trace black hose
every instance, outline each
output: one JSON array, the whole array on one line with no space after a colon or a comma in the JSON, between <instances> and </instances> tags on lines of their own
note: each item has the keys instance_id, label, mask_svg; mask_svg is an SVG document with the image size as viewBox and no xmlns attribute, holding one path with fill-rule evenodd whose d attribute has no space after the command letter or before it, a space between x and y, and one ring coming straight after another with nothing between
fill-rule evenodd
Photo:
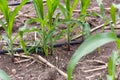
<instances>
[{"instance_id":1,"label":"black hose","mask_svg":"<svg viewBox=\"0 0 120 80\"><path fill-rule=\"evenodd\" d=\"M21 4L21 2L17 2L13 3L8 3L8 6L16 6ZM25 4L30 4L34 1L30 1Z\"/></svg>"},{"instance_id":2,"label":"black hose","mask_svg":"<svg viewBox=\"0 0 120 80\"><path fill-rule=\"evenodd\" d=\"M19 52L20 53L25 51L21 48L17 49L14 49L15 52ZM6 50L0 50L0 54L4 54L9 52Z\"/></svg>"},{"instance_id":3,"label":"black hose","mask_svg":"<svg viewBox=\"0 0 120 80\"><path fill-rule=\"evenodd\" d=\"M21 4L21 2L17 2L13 3L8 3L8 6L16 6ZM33 3L33 0L31 0L26 3L26 4L30 4ZM43 1L44 4L46 1Z\"/></svg>"},{"instance_id":4,"label":"black hose","mask_svg":"<svg viewBox=\"0 0 120 80\"><path fill-rule=\"evenodd\" d=\"M79 40L77 41L72 41L71 40L70 45L80 44L84 41L83 40ZM64 43L59 43L52 45L55 47L60 47L64 45L65 45L69 44L66 42L62 42ZM20 53L25 51L21 48L17 49L14 49L14 51ZM4 54L9 52L6 50L0 50L0 54ZM117 37L120 38L120 34L117 34ZM27 50L31 48L29 47L27 47Z\"/></svg>"},{"instance_id":5,"label":"black hose","mask_svg":"<svg viewBox=\"0 0 120 80\"><path fill-rule=\"evenodd\" d=\"M71 40L70 45L80 44L84 41L80 40L78 41L72 41ZM67 45L67 42L63 42L63 43L54 44L53 47L60 47L64 45ZM21 48L17 48L19 49L14 49L14 52L17 52L20 53L25 51ZM0 54L4 54L9 52L6 50L0 50ZM28 46L30 47L27 47L27 51L28 50L32 47Z\"/></svg>"}]
</instances>

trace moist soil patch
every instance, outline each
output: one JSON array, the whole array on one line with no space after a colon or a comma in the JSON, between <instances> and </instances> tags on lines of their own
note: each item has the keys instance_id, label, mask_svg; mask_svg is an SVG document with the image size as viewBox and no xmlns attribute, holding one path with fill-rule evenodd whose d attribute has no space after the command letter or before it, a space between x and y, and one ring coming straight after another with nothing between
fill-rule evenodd
<instances>
[{"instance_id":1,"label":"moist soil patch","mask_svg":"<svg viewBox=\"0 0 120 80\"><path fill-rule=\"evenodd\" d=\"M0 55L0 69L4 70L11 78L13 80L66 80L65 77L60 74L53 68L51 68L45 64L41 62L38 62L34 59L28 60L27 61L26 58L16 57L15 58L16 62L19 61L24 61L19 63L13 63L10 56L6 54L2 55ZM73 74L73 80L98 80L101 78L102 80L106 80L107 71L107 67L106 65L110 56L112 51L115 50L116 50L116 46L114 42L112 42L101 47L101 49L99 53L98 50L96 50L90 54L82 58L77 64ZM81 45L79 44L74 44L76 45L71 45L71 50L69 51L66 50L66 45L60 47L56 47L54 50L54 54L50 54L47 58L43 55L40 55L44 58L49 62L64 72L67 73L67 66L71 57L75 51ZM30 18L35 17L35 11L32 4L28 4L24 6L20 12L18 17L16 18L15 23L13 29L14 34L16 34L16 33L21 26L23 25L26 20ZM91 27L95 27L100 25L103 23L101 19L97 17L88 17L87 19L88 21L91 25ZM109 8L112 2L114 2L114 0L104 0L103 2L106 8ZM96 2L97 1L91 0L91 6L88 8L91 9L98 7L98 6ZM120 80L119 74L120 72L120 66L117 66L117 71L116 76L117 80ZM75 18L76 17L80 14L76 13L72 16ZM38 24L32 24L32 25L28 27L34 26L38 26ZM93 33L94 34L95 34L102 31L99 30ZM29 37L27 36L25 37L26 41L29 40ZM14 1L10 0L9 1L9 3L14 3ZM109 11L106 11L107 16L109 16ZM79 10L79 4L76 8L76 10ZM116 0L116 3L120 3L120 1L118 0ZM76 28L74 32L78 32ZM5 33L1 30L0 31L1 33ZM97 13L97 11L99 12L96 8L95 10ZM17 2L21 1L19 0L15 1ZM33 40L33 38L35 36L31 36ZM118 33L119 33L119 31L115 31ZM27 14L28 15L23 15L23 14ZM10 8L14 8L13 6ZM38 56L41 54L37 54ZM61 27L65 26L63 25L64 26L59 26ZM63 0L60 1L63 2ZM32 56L34 55L29 55ZM22 54L21 52L20 54Z\"/></svg>"}]
</instances>

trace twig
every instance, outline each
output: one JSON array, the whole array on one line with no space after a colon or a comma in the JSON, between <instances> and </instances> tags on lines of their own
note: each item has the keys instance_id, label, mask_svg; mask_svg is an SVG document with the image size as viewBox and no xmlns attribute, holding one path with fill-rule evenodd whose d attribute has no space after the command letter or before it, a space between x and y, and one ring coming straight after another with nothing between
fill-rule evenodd
<instances>
[{"instance_id":1,"label":"twig","mask_svg":"<svg viewBox=\"0 0 120 80\"><path fill-rule=\"evenodd\" d=\"M103 24L101 25L96 27L90 30L90 32L93 32L99 29L105 25ZM74 37L70 40L74 40L83 36L82 34L80 34L73 36ZM110 25L108 24L110 23L106 24L106 25ZM112 21L109 22L112 23Z\"/></svg>"},{"instance_id":2,"label":"twig","mask_svg":"<svg viewBox=\"0 0 120 80\"><path fill-rule=\"evenodd\" d=\"M21 2L16 2L18 3L12 3L12 4L10 3L7 5L12 6L16 6L21 4ZM32 0L28 0L30 1L25 4L30 4L34 1ZM43 0L43 3L46 3L46 0Z\"/></svg>"},{"instance_id":3,"label":"twig","mask_svg":"<svg viewBox=\"0 0 120 80\"><path fill-rule=\"evenodd\" d=\"M39 58L37 59L41 61L50 67L55 69L56 70L67 79L67 77L68 77L66 73L62 71L55 66L53 65L45 59L39 55L40 56L36 55L32 55L35 56L37 58Z\"/></svg>"},{"instance_id":4,"label":"twig","mask_svg":"<svg viewBox=\"0 0 120 80\"><path fill-rule=\"evenodd\" d=\"M36 61L37 60L33 60L30 64L26 65L26 68L35 63Z\"/></svg>"},{"instance_id":5,"label":"twig","mask_svg":"<svg viewBox=\"0 0 120 80\"><path fill-rule=\"evenodd\" d=\"M21 54L14 54L15 57L19 57L31 59L35 59L32 57L27 55Z\"/></svg>"},{"instance_id":6,"label":"twig","mask_svg":"<svg viewBox=\"0 0 120 80\"><path fill-rule=\"evenodd\" d=\"M88 73L88 72L92 72L104 69L108 68L107 67L107 65L106 65L93 69L83 71L83 72Z\"/></svg>"},{"instance_id":7,"label":"twig","mask_svg":"<svg viewBox=\"0 0 120 80\"><path fill-rule=\"evenodd\" d=\"M15 63L17 64L27 62L31 60L32 59L23 59L25 60L21 60L13 63Z\"/></svg>"},{"instance_id":8,"label":"twig","mask_svg":"<svg viewBox=\"0 0 120 80\"><path fill-rule=\"evenodd\" d=\"M97 74L96 74L86 77L86 79L92 80L90 79L96 76L100 75L100 73Z\"/></svg>"},{"instance_id":9,"label":"twig","mask_svg":"<svg viewBox=\"0 0 120 80\"><path fill-rule=\"evenodd\" d=\"M101 9L99 7L95 7L91 9L87 9L87 11L97 11ZM72 12L76 13L80 13L82 11L80 10L75 10ZM111 9L109 8L103 8L108 11L109 10Z\"/></svg>"},{"instance_id":10,"label":"twig","mask_svg":"<svg viewBox=\"0 0 120 80\"><path fill-rule=\"evenodd\" d=\"M99 60L87 60L87 62L94 62L106 65L108 64L104 62Z\"/></svg>"},{"instance_id":11,"label":"twig","mask_svg":"<svg viewBox=\"0 0 120 80\"><path fill-rule=\"evenodd\" d=\"M110 24L111 23L113 22L111 20L109 23L105 25L106 24L103 24L94 28L90 30L91 33L103 27L104 26L106 26ZM83 36L82 34L78 34L74 36L73 36L71 40L74 40L79 38ZM117 24L120 23L120 22L115 23ZM115 29L117 29L116 27Z\"/></svg>"}]
</instances>

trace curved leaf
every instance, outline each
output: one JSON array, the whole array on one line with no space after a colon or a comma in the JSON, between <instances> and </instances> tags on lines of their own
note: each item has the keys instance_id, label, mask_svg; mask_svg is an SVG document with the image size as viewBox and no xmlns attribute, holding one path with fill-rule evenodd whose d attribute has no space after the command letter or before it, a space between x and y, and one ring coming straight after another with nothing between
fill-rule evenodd
<instances>
[{"instance_id":1,"label":"curved leaf","mask_svg":"<svg viewBox=\"0 0 120 80\"><path fill-rule=\"evenodd\" d=\"M74 68L75 68L76 63L84 56L88 54L94 50L107 43L118 40L118 39L114 33L110 32L106 33L103 33L97 34L88 38L82 45L81 43L81 45L78 49L77 51L76 49L76 51L72 57L68 65L68 80L71 80L72 73Z\"/></svg>"},{"instance_id":2,"label":"curved leaf","mask_svg":"<svg viewBox=\"0 0 120 80\"><path fill-rule=\"evenodd\" d=\"M2 70L0 70L0 80L2 79L3 80L11 80L9 76Z\"/></svg>"}]
</instances>

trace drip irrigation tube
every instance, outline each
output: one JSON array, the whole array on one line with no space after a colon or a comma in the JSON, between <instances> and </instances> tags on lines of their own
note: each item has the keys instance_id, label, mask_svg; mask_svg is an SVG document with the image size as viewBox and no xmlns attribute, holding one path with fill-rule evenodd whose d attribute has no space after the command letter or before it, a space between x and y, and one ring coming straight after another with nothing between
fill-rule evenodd
<instances>
[{"instance_id":1,"label":"drip irrigation tube","mask_svg":"<svg viewBox=\"0 0 120 80\"><path fill-rule=\"evenodd\" d=\"M21 4L21 2L17 2L13 3L8 3L8 6L16 6ZM26 4L30 4L34 1L32 0L31 0L26 3ZM44 0L43 3L46 3L46 0Z\"/></svg>"},{"instance_id":2,"label":"drip irrigation tube","mask_svg":"<svg viewBox=\"0 0 120 80\"><path fill-rule=\"evenodd\" d=\"M70 45L80 44L84 41L82 40L78 40L76 41L72 41L71 40ZM62 42L64 43L59 43L52 45L55 47L60 47L64 45L67 45L67 42ZM20 53L25 51L21 48L17 49L14 49L14 51ZM0 50L0 54L4 54L9 52L6 50ZM120 34L117 34L117 37L120 38ZM27 49L30 49L30 47L27 47Z\"/></svg>"},{"instance_id":3,"label":"drip irrigation tube","mask_svg":"<svg viewBox=\"0 0 120 80\"><path fill-rule=\"evenodd\" d=\"M80 44L84 41L82 40L78 40L80 41L72 41L71 40L70 45ZM64 45L67 45L67 42L63 42L63 43L54 44L53 47L60 47ZM17 48L19 49L14 49L14 51L20 53L25 51L21 48ZM6 50L0 50L0 54L4 54L9 52ZM29 47L27 47L27 50L31 48Z\"/></svg>"},{"instance_id":4,"label":"drip irrigation tube","mask_svg":"<svg viewBox=\"0 0 120 80\"><path fill-rule=\"evenodd\" d=\"M13 3L8 3L8 6L16 6L21 4L21 2L17 2ZM33 2L32 0L30 0L30 1L25 4L29 4Z\"/></svg>"}]
</instances>

